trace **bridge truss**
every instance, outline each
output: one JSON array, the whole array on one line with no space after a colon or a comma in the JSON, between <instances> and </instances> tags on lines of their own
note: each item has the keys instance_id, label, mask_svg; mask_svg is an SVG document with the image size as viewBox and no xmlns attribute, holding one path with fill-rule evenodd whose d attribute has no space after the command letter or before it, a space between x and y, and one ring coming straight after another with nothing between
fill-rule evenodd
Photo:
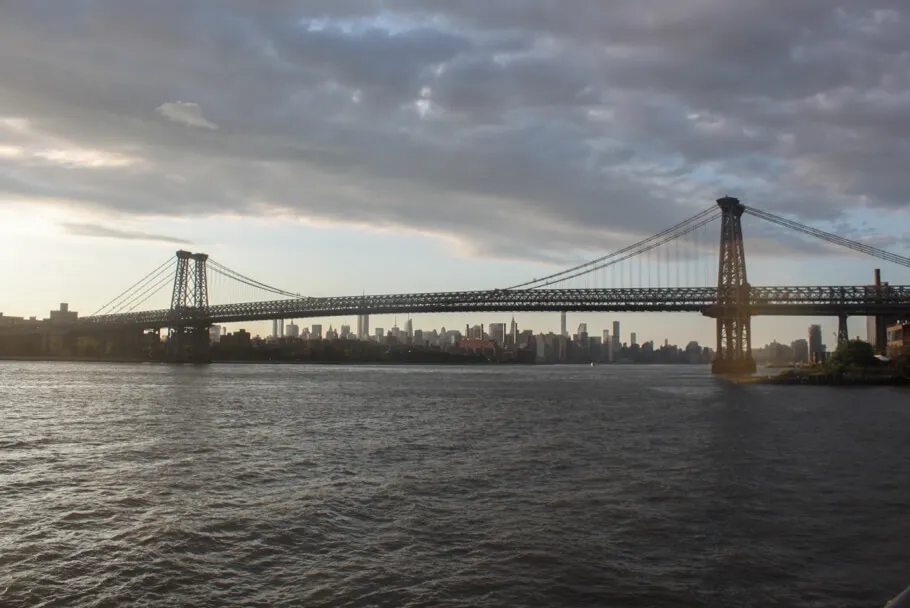
<instances>
[{"instance_id":1,"label":"bridge truss","mask_svg":"<svg viewBox=\"0 0 910 608\"><path fill-rule=\"evenodd\" d=\"M191 323L236 323L249 321L359 315L476 312L557 312L565 311L612 312L693 312L717 318L722 312L717 289L712 287L690 288L547 289L495 290L289 299L211 306L195 315ZM893 314L910 310L910 286L768 286L751 286L745 309L752 315L860 315ZM88 325L112 325L151 328L167 327L174 319L170 309L156 310L80 318L80 323Z\"/></svg>"}]
</instances>

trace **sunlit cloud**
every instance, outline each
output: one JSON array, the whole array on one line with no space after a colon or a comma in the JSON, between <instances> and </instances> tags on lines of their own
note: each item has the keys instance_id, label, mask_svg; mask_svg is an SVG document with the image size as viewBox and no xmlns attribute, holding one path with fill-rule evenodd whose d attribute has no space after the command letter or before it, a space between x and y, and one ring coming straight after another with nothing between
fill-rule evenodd
<instances>
[{"instance_id":1,"label":"sunlit cloud","mask_svg":"<svg viewBox=\"0 0 910 608\"><path fill-rule=\"evenodd\" d=\"M193 102L187 102L180 101L176 102L167 102L159 106L156 110L159 114L172 121L188 126L214 130L218 128L217 125L204 117L198 104Z\"/></svg>"}]
</instances>

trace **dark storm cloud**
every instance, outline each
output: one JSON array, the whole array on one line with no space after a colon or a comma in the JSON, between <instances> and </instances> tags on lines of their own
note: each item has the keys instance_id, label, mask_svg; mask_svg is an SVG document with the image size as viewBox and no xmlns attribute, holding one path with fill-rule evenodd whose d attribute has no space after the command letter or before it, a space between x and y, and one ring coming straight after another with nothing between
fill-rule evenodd
<instances>
[{"instance_id":1,"label":"dark storm cloud","mask_svg":"<svg viewBox=\"0 0 910 608\"><path fill-rule=\"evenodd\" d=\"M151 234L138 231L123 230L92 224L72 222L64 222L59 225L68 233L73 235L91 237L123 239L126 240L142 240L184 245L189 243L188 241L173 237Z\"/></svg>"},{"instance_id":2,"label":"dark storm cloud","mask_svg":"<svg viewBox=\"0 0 910 608\"><path fill-rule=\"evenodd\" d=\"M868 2L753 0L640 0L626 2L530 0L323 0L267 2L75 1L63 5L16 0L0 6L0 115L27 120L26 126L0 123L0 192L14 199L69 200L73 204L131 214L173 216L283 212L341 222L404 227L457 237L473 254L531 258L544 242L550 251L604 250L666 227L729 192L758 207L829 221L856 207L886 210L907 209L910 179L904 165L910 143L910 11L901 0ZM550 262L573 258L574 253L549 254Z\"/></svg>"}]
</instances>

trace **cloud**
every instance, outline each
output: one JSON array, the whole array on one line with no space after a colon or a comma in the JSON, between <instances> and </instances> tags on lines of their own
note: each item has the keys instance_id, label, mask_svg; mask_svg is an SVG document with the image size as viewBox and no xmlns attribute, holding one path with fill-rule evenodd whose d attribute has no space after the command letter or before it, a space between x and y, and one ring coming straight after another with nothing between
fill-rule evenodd
<instances>
[{"instance_id":1,"label":"cloud","mask_svg":"<svg viewBox=\"0 0 910 608\"><path fill-rule=\"evenodd\" d=\"M124 230L93 224L74 222L63 222L59 224L68 234L79 236L130 240L138 240L177 244L179 245L190 244L190 242L183 239L167 236L152 234L136 231Z\"/></svg>"},{"instance_id":2,"label":"cloud","mask_svg":"<svg viewBox=\"0 0 910 608\"><path fill-rule=\"evenodd\" d=\"M176 102L167 102L162 104L156 108L156 112L172 121L188 126L216 130L218 126L204 117L198 104L193 102L188 102L178 101Z\"/></svg>"},{"instance_id":3,"label":"cloud","mask_svg":"<svg viewBox=\"0 0 910 608\"><path fill-rule=\"evenodd\" d=\"M827 0L701 0L573 1L571 9L553 0L452 1L446 0L282 0L265 4L237 2L154 3L109 0L50 8L24 1L5 4L0 21L0 107L29 132L7 128L0 142L0 192L18 200L67 200L74 206L144 216L260 215L265 213L441 234L471 255L558 261L582 251L605 251L660 230L730 194L758 208L794 214L805 221L840 221L857 208L884 214L910 209L910 175L904 166L910 134L910 9L903 0L850 3ZM52 161L35 150L83 150ZM147 111L155 106L159 115L195 129L175 129ZM127 164L97 163L97 158L135 159Z\"/></svg>"}]
</instances>

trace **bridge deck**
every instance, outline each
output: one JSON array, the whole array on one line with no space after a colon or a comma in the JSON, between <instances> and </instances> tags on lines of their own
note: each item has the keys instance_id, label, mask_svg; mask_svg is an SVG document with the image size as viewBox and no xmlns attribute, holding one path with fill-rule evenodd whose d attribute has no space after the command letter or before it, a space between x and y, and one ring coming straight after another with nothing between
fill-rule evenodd
<instances>
[{"instance_id":1,"label":"bridge deck","mask_svg":"<svg viewBox=\"0 0 910 608\"><path fill-rule=\"evenodd\" d=\"M418 313L560 311L616 312L694 312L716 317L723 311L717 304L719 291L713 287L678 288L556 289L524 290L499 290L305 298L210 306L203 310L187 309L182 316L183 324L232 323L265 320L339 316ZM761 287L752 286L749 314L784 316L910 314L910 286L815 286ZM83 325L162 327L174 324L175 312L166 309L133 313L85 317L78 322Z\"/></svg>"}]
</instances>

